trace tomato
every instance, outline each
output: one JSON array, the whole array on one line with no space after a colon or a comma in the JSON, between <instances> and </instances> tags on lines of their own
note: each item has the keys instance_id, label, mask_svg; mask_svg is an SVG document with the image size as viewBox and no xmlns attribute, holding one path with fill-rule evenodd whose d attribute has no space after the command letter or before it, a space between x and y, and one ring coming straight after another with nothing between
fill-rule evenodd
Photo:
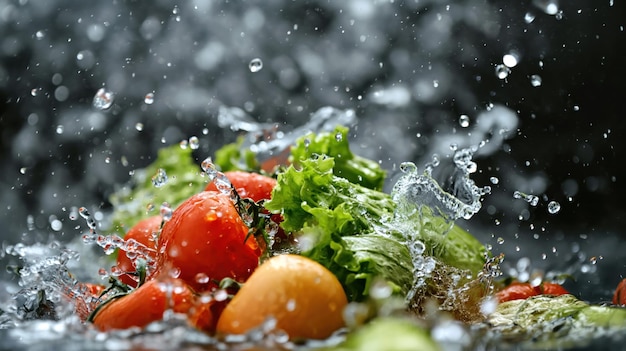
<instances>
[{"instance_id":1,"label":"tomato","mask_svg":"<svg viewBox=\"0 0 626 351\"><path fill-rule=\"evenodd\" d=\"M201 330L212 332L214 328L214 321L210 303L204 304L199 303L199 299L181 279L168 279L164 281L153 280L146 283L124 296L106 303L100 307L93 318L93 323L99 330L106 331L116 329L125 329L133 327L144 327L150 323L162 319L164 312L170 309L177 313L188 314L190 324Z\"/></svg>"},{"instance_id":2,"label":"tomato","mask_svg":"<svg viewBox=\"0 0 626 351\"><path fill-rule=\"evenodd\" d=\"M216 287L220 280L228 277L243 283L258 265L261 251L255 238L248 235L248 228L243 222L234 205L228 196L214 191L204 191L189 198L173 211L171 219L164 224L158 243L157 266L154 276L164 275L182 279L197 292L208 291Z\"/></svg>"},{"instance_id":3,"label":"tomato","mask_svg":"<svg viewBox=\"0 0 626 351\"><path fill-rule=\"evenodd\" d=\"M625 305L626 303L626 279L623 279L618 285L614 293L613 300L613 304L618 305Z\"/></svg>"},{"instance_id":4,"label":"tomato","mask_svg":"<svg viewBox=\"0 0 626 351\"><path fill-rule=\"evenodd\" d=\"M564 288L560 285L555 283L544 282L539 286L535 287L535 291L536 290L538 294L558 296L568 294L570 293Z\"/></svg>"},{"instance_id":5,"label":"tomato","mask_svg":"<svg viewBox=\"0 0 626 351\"><path fill-rule=\"evenodd\" d=\"M514 282L496 293L496 297L500 303L508 301L515 300L525 299L529 297L538 295L538 293L534 287L529 283L524 283Z\"/></svg>"},{"instance_id":6,"label":"tomato","mask_svg":"<svg viewBox=\"0 0 626 351\"><path fill-rule=\"evenodd\" d=\"M495 294L499 302L504 302L514 300L525 299L532 296L541 295L551 295L558 296L570 293L560 285L555 283L544 282L537 286L533 286L529 283L514 282Z\"/></svg>"},{"instance_id":7,"label":"tomato","mask_svg":"<svg viewBox=\"0 0 626 351\"><path fill-rule=\"evenodd\" d=\"M259 174L241 171L230 171L224 173L234 187L241 198L249 198L256 202L263 200L269 200L271 197L271 193L276 185L276 180L273 178ZM205 190L210 191L217 191L218 190L214 182L210 182L206 187Z\"/></svg>"},{"instance_id":8,"label":"tomato","mask_svg":"<svg viewBox=\"0 0 626 351\"><path fill-rule=\"evenodd\" d=\"M223 311L218 321L217 332L221 334L242 334L253 328L260 326L264 321L271 317L275 318L277 328L287 332L291 339L304 338L321 339L329 337L333 332L344 326L343 310L347 304L347 297L338 279L328 270L317 262L302 256L287 254L272 257L263 263L248 280Z\"/></svg>"},{"instance_id":9,"label":"tomato","mask_svg":"<svg viewBox=\"0 0 626 351\"><path fill-rule=\"evenodd\" d=\"M161 216L154 216L143 220L134 225L126 234L124 238L125 241L132 239L153 250L156 255L156 243L153 239L154 237L153 233L158 232L161 227L162 220ZM124 273L118 277L122 282L132 287L137 287L137 277L131 273L133 273L137 270L134 264L134 260L128 257L127 252L120 250L117 257L117 269ZM150 260L155 260L157 257L145 257Z\"/></svg>"}]
</instances>

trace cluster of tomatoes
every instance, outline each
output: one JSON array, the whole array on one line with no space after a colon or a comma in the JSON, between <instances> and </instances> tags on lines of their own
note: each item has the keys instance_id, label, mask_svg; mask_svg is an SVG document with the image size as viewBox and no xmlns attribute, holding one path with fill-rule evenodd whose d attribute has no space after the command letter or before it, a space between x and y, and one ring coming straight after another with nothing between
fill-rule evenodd
<instances>
[{"instance_id":1,"label":"cluster of tomatoes","mask_svg":"<svg viewBox=\"0 0 626 351\"><path fill-rule=\"evenodd\" d=\"M268 247L264 239L251 234L232 197L219 191L211 182L205 190L190 197L173 211L169 220L163 221L160 215L139 222L127 232L124 241L134 240L153 250L154 256L145 259L154 263L147 272L141 268L141 261L131 252L120 251L117 258L120 286L128 287L128 292L114 295L91 311L89 318L99 330L125 329L132 327L141 327L162 319L165 312L170 311L186 316L189 324L210 334L241 334L260 325L269 318L274 318L277 328L283 330L292 338L325 338L343 326L342 312L348 301L340 283L332 273L316 262L302 256L287 254L279 255L260 261ZM254 173L242 172L225 172L226 176L240 198L258 202L269 199L276 183L275 179ZM101 294L104 288L95 285L90 291L95 295Z\"/></svg>"}]
</instances>

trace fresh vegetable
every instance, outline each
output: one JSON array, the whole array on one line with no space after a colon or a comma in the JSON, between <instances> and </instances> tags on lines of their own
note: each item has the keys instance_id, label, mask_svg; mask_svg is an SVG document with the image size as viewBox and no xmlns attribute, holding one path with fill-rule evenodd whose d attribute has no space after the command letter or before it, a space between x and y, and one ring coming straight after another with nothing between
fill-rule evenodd
<instances>
[{"instance_id":1,"label":"fresh vegetable","mask_svg":"<svg viewBox=\"0 0 626 351\"><path fill-rule=\"evenodd\" d=\"M626 279L623 279L617 286L613 296L613 301L612 301L614 305L625 305L626 303Z\"/></svg>"},{"instance_id":2,"label":"fresh vegetable","mask_svg":"<svg viewBox=\"0 0 626 351\"><path fill-rule=\"evenodd\" d=\"M512 283L496 293L496 296L499 302L503 302L528 298L532 296L541 295L549 295L558 296L570 293L559 284L547 282L542 282L539 286L534 286L530 283L526 282L514 282Z\"/></svg>"},{"instance_id":3,"label":"fresh vegetable","mask_svg":"<svg viewBox=\"0 0 626 351\"><path fill-rule=\"evenodd\" d=\"M242 334L260 325L269 318L275 318L277 328L283 330L293 339L305 338L316 339L325 339L344 325L342 313L347 303L347 298L340 283L332 273L316 262L302 256L286 254L272 257L263 263L248 280L223 311L217 325L217 332L223 334Z\"/></svg>"},{"instance_id":4,"label":"fresh vegetable","mask_svg":"<svg viewBox=\"0 0 626 351\"><path fill-rule=\"evenodd\" d=\"M381 351L396 351L405 350L436 351L441 350L440 346L432 340L427 330L409 320L394 318L379 318L366 325L348 336L346 341L335 347L327 349L327 351L368 351L372 350Z\"/></svg>"},{"instance_id":5,"label":"fresh vegetable","mask_svg":"<svg viewBox=\"0 0 626 351\"><path fill-rule=\"evenodd\" d=\"M513 300L499 304L495 312L489 315L487 322L490 328L490 332L498 336L498 345L504 348L507 342L518 348L529 349L561 349L584 346L584 340L591 340L593 336L599 333L604 336L619 335L626 325L626 309L606 306L600 306L590 305L569 294L559 296L547 295L532 296L524 300Z\"/></svg>"},{"instance_id":6,"label":"fresh vegetable","mask_svg":"<svg viewBox=\"0 0 626 351\"><path fill-rule=\"evenodd\" d=\"M101 305L95 312L92 318L93 324L99 329L103 331L115 329L125 329L133 327L144 327L150 323L162 319L165 312L171 310L176 313L187 314L192 325L201 330L212 332L214 328L214 321L210 307L210 303L202 304L192 291L181 279L167 279L165 280L154 280L147 282L127 295L115 298Z\"/></svg>"},{"instance_id":7,"label":"fresh vegetable","mask_svg":"<svg viewBox=\"0 0 626 351\"><path fill-rule=\"evenodd\" d=\"M475 275L484 267L486 250L482 244L462 229L448 225L447 229L453 228L447 235L443 232L434 233L430 227L422 225L426 220L435 221L434 216L426 218L410 217L402 223L394 222L396 205L389 194L363 187L335 174L335 158L321 155L311 158L298 160L298 167L291 166L278 175L277 185L270 201L265 204L268 210L283 214L284 220L281 225L286 231L296 233L301 239L301 254L320 262L340 278L351 300L361 300L368 294L367 287L373 278L380 277L392 283L398 293L406 295L414 279L412 258L407 248L407 237L398 228L411 228L414 240L423 239L426 254L433 255L445 264L468 270ZM324 136L336 140L333 134ZM450 253L462 252L457 256Z\"/></svg>"},{"instance_id":8,"label":"fresh vegetable","mask_svg":"<svg viewBox=\"0 0 626 351\"><path fill-rule=\"evenodd\" d=\"M143 257L143 259L153 261L156 259L156 243L157 235L161 228L162 220L162 216L153 216L136 223L126 234L124 238L128 246L132 239L138 244L142 245L149 249L153 250L153 254L148 257ZM116 266L118 271L124 273L117 277L124 283L132 287L136 287L139 280L135 263L138 258L141 258L137 251L131 250L126 251L121 249L118 253Z\"/></svg>"},{"instance_id":9,"label":"fresh vegetable","mask_svg":"<svg viewBox=\"0 0 626 351\"><path fill-rule=\"evenodd\" d=\"M196 291L207 291L215 288L222 279L230 278L243 283L258 265L261 251L254 237L248 235L248 228L242 220L229 196L215 191L204 191L192 196L180 205L172 214L171 219L164 224L158 243L157 267L154 276L164 275L180 278Z\"/></svg>"},{"instance_id":10,"label":"fresh vegetable","mask_svg":"<svg viewBox=\"0 0 626 351\"><path fill-rule=\"evenodd\" d=\"M268 200L271 198L271 194L276 184L276 179L256 173L241 171L230 171L224 173L241 198L249 198L256 202L263 200ZM214 182L207 183L205 190L208 191L218 191L218 190Z\"/></svg>"}]
</instances>

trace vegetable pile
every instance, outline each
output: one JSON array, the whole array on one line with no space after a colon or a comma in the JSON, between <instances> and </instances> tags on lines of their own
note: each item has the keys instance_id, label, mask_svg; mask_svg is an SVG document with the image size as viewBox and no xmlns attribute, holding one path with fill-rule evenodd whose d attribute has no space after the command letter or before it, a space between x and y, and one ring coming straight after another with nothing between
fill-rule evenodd
<instances>
[{"instance_id":1,"label":"vegetable pile","mask_svg":"<svg viewBox=\"0 0 626 351\"><path fill-rule=\"evenodd\" d=\"M441 189L428 172L420 175L412 164L403 165L405 172L389 194L382 191L386 175L377 163L352 153L348 144L348 128L338 126L334 131L303 136L279 157L290 154L284 162L259 163L240 143L226 146L216 154L215 162L207 158L199 168L193 161L191 150L173 146L162 150L153 165L134 173L133 183L120 188L111 198L114 208L110 230L125 237L98 235L85 209L80 211L90 224L85 240L102 246L109 253L117 248L116 264L111 268L109 286L79 283L68 297L76 298L75 309L78 316L102 331L145 327L164 318L181 318L188 326L221 339L268 330L285 342L300 342L346 335L339 344L328 346L341 351L376 345L377 350L402 348L435 350L440 347L434 331L444 323L452 323L467 333L471 329L498 342L541 341L541 347L563 346L591 330L623 330L626 326L626 310L613 306L591 306L575 298L560 285L550 281L522 282L499 278L502 255L492 255L478 240L454 223L453 209L467 205ZM620 283L612 304L625 304L626 282ZM381 334L396 344L379 345ZM460 347L470 347L472 342L459 338ZM158 215L150 214L157 205L161 207ZM455 213L463 217L463 207Z\"/></svg>"}]
</instances>

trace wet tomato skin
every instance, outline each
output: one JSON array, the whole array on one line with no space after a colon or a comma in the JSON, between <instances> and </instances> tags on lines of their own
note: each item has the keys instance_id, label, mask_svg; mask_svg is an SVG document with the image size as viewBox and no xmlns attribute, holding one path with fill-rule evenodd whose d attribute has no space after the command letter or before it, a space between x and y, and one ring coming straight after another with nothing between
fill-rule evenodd
<instances>
[{"instance_id":1,"label":"wet tomato skin","mask_svg":"<svg viewBox=\"0 0 626 351\"><path fill-rule=\"evenodd\" d=\"M522 283L514 282L496 293L496 297L500 303L515 300L525 299L529 297L538 295L537 291L531 284L527 283Z\"/></svg>"},{"instance_id":2,"label":"wet tomato skin","mask_svg":"<svg viewBox=\"0 0 626 351\"><path fill-rule=\"evenodd\" d=\"M192 291L181 279L169 279L165 281L155 280L147 282L127 295L116 299L102 305L93 318L93 324L99 329L103 331L118 329L125 329L133 327L144 327L150 323L162 319L165 311L170 309L177 313L188 314L193 325L200 329L212 331L214 324L209 305L199 305L197 298Z\"/></svg>"},{"instance_id":3,"label":"wet tomato skin","mask_svg":"<svg viewBox=\"0 0 626 351\"><path fill-rule=\"evenodd\" d=\"M256 173L241 171L229 171L224 173L234 187L241 198L249 198L256 202L263 200L270 200L272 191L276 185L276 179ZM218 190L214 182L210 182L205 189L207 191L216 191Z\"/></svg>"},{"instance_id":4,"label":"wet tomato skin","mask_svg":"<svg viewBox=\"0 0 626 351\"><path fill-rule=\"evenodd\" d=\"M125 241L132 239L143 245L156 251L156 243L153 239L153 233L158 232L161 226L162 220L161 216L153 216L138 222L127 232L124 238ZM137 281L131 273L137 271L133 263L133 259L129 258L126 252L121 249L118 253L116 265L123 272L129 272L123 274L118 277L122 282L132 287L137 287ZM157 258L155 257L149 257L146 259L154 260Z\"/></svg>"},{"instance_id":5,"label":"wet tomato skin","mask_svg":"<svg viewBox=\"0 0 626 351\"><path fill-rule=\"evenodd\" d=\"M614 305L626 305L626 279L622 279L616 288L615 293L614 291L613 301L612 301Z\"/></svg>"},{"instance_id":6,"label":"wet tomato skin","mask_svg":"<svg viewBox=\"0 0 626 351\"><path fill-rule=\"evenodd\" d=\"M529 283L514 282L495 294L499 302L504 302L514 300L526 299L526 298L538 295L547 295L558 296L570 293L560 285L555 283L544 282L537 286L533 286Z\"/></svg>"},{"instance_id":7,"label":"wet tomato skin","mask_svg":"<svg viewBox=\"0 0 626 351\"><path fill-rule=\"evenodd\" d=\"M204 191L189 198L173 211L171 219L164 224L158 243L157 266L154 277L169 276L181 279L197 292L209 291L217 287L217 283L226 277L243 283L259 264L260 248L255 238L248 235L248 227L244 224L233 203L227 195L212 191Z\"/></svg>"}]
</instances>

